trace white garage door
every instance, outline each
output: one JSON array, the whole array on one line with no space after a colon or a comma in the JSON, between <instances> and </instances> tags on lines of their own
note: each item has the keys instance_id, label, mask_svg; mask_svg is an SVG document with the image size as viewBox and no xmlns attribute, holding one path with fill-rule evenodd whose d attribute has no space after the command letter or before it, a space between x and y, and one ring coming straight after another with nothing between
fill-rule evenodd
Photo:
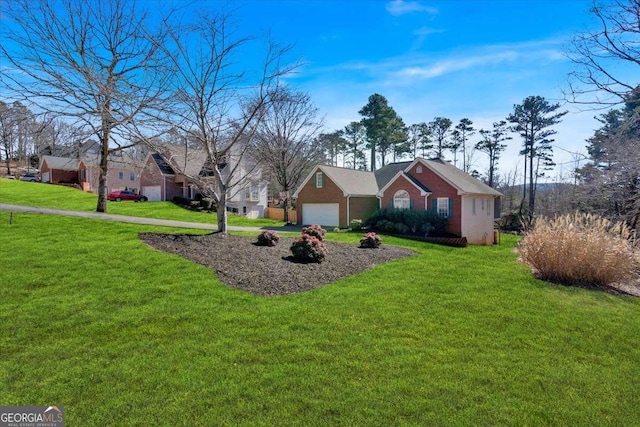
<instances>
[{"instance_id":1,"label":"white garage door","mask_svg":"<svg viewBox=\"0 0 640 427\"><path fill-rule=\"evenodd\" d=\"M43 172L42 174L41 181L44 183L48 183L49 181L49 176L50 176L49 172Z\"/></svg>"},{"instance_id":2,"label":"white garage door","mask_svg":"<svg viewBox=\"0 0 640 427\"><path fill-rule=\"evenodd\" d=\"M302 205L302 217L304 225L319 224L325 226L339 226L339 204L335 203L328 204L310 203L306 203Z\"/></svg>"},{"instance_id":3,"label":"white garage door","mask_svg":"<svg viewBox=\"0 0 640 427\"><path fill-rule=\"evenodd\" d=\"M161 201L161 186L145 186L143 187L142 188L142 194L147 197L148 201Z\"/></svg>"}]
</instances>

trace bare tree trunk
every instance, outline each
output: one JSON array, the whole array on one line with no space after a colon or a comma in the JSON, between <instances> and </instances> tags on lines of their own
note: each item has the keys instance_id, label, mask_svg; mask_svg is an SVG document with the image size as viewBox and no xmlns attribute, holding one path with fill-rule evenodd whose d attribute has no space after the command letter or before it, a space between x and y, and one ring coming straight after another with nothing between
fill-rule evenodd
<instances>
[{"instance_id":1,"label":"bare tree trunk","mask_svg":"<svg viewBox=\"0 0 640 427\"><path fill-rule=\"evenodd\" d=\"M223 234L227 234L227 223L228 215L226 207L226 199L227 197L226 192L221 192L218 202L217 211L217 229L218 233Z\"/></svg>"},{"instance_id":2,"label":"bare tree trunk","mask_svg":"<svg viewBox=\"0 0 640 427\"><path fill-rule=\"evenodd\" d=\"M289 211L288 213L289 208L289 204L288 189L284 189L287 194L283 204L284 212L284 217L283 217L285 224L288 224L290 222L289 219Z\"/></svg>"},{"instance_id":3,"label":"bare tree trunk","mask_svg":"<svg viewBox=\"0 0 640 427\"><path fill-rule=\"evenodd\" d=\"M98 197L96 211L98 212L107 213L107 188L109 149L110 127L108 110L109 108L109 103L107 102L104 108L102 116L102 127L101 144L99 170Z\"/></svg>"}]
</instances>

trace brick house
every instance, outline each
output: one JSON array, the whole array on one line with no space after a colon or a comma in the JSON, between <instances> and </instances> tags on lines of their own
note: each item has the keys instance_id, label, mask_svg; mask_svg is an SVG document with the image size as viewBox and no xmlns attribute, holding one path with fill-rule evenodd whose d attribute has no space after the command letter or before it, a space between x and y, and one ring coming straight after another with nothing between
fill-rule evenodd
<instances>
[{"instance_id":1,"label":"brick house","mask_svg":"<svg viewBox=\"0 0 640 427\"><path fill-rule=\"evenodd\" d=\"M484 244L493 242L494 219L500 215L495 208L497 199L502 196L499 192L452 165L439 159L425 159L419 158L409 162L393 163L373 172L366 172L326 166L315 167L294 195L297 199L297 220L299 224L318 223L327 226L347 227L352 219L366 220L377 208L392 208L430 210L448 218L448 232L465 238L472 244Z\"/></svg>"},{"instance_id":2,"label":"brick house","mask_svg":"<svg viewBox=\"0 0 640 427\"><path fill-rule=\"evenodd\" d=\"M41 182L59 184L79 184L84 191L97 192L99 176L99 164L97 155L88 155L82 159L44 155L41 159L40 167ZM108 163L107 186L107 192L126 189L139 192L140 184L140 166L138 162L126 155L121 156L110 156Z\"/></svg>"}]
</instances>

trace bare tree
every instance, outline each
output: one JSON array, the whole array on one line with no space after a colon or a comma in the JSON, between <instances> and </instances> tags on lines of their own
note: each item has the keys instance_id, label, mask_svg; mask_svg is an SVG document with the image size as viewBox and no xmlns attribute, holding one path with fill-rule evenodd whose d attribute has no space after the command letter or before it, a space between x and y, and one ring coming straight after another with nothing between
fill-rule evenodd
<instances>
[{"instance_id":1,"label":"bare tree","mask_svg":"<svg viewBox=\"0 0 640 427\"><path fill-rule=\"evenodd\" d=\"M576 64L577 69L569 74L570 88L565 96L569 102L584 104L599 104L603 109L630 101L627 96L635 90L636 99L640 101L640 92L637 77L640 73L640 4L640 0L595 0L591 10L599 25L599 29L579 34L574 37L568 56ZM630 80L627 76L637 76Z\"/></svg>"},{"instance_id":2,"label":"bare tree","mask_svg":"<svg viewBox=\"0 0 640 427\"><path fill-rule=\"evenodd\" d=\"M7 174L12 175L11 166L11 161L13 156L14 148L15 117L10 106L4 102L0 101L0 147L6 164Z\"/></svg>"},{"instance_id":3,"label":"bare tree","mask_svg":"<svg viewBox=\"0 0 640 427\"><path fill-rule=\"evenodd\" d=\"M206 158L204 169L193 170L183 169L184 174L202 193L212 198L217 206L217 224L219 233L227 234L227 201L254 179L257 166L255 162L243 162L251 147L257 126L264 115L279 78L293 70L295 66L282 66L280 62L289 49L267 41L264 58L244 68L237 63L238 57L255 58L255 53L248 50L255 39L235 35L232 16L203 9L196 17L196 21L185 25L167 24L168 40L163 47L174 74L170 87L170 94L162 108L153 113L154 119L185 138L185 159L202 152ZM145 129L139 129L139 135L151 148L158 148L154 139L145 137Z\"/></svg>"},{"instance_id":4,"label":"bare tree","mask_svg":"<svg viewBox=\"0 0 640 427\"><path fill-rule=\"evenodd\" d=\"M258 127L255 149L257 157L272 173L285 195L284 211L285 215L284 220L288 223L288 208L289 192L297 187L313 165L317 163L322 154L322 145L313 143L322 127L322 121L318 116L318 110L313 104L308 94L282 87L277 89L271 98L271 102L267 107L262 121Z\"/></svg>"},{"instance_id":5,"label":"bare tree","mask_svg":"<svg viewBox=\"0 0 640 427\"><path fill-rule=\"evenodd\" d=\"M1 3L1 13L11 24L3 26L3 37L10 42L1 44L0 51L10 67L3 68L0 80L17 97L27 100L39 109L70 118L74 123L91 132L99 140L101 148L97 211L106 212L108 158L111 151L128 144L127 127L137 119L141 112L158 100L164 87L163 73L166 69L158 56L162 42L162 33L152 31L147 11L138 7L133 0L13 0Z\"/></svg>"}]
</instances>

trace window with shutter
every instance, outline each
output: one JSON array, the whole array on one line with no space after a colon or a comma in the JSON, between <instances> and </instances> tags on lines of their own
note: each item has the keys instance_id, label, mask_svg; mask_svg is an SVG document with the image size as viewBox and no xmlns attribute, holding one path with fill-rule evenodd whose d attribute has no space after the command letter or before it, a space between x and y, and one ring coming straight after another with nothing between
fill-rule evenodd
<instances>
[{"instance_id":1,"label":"window with shutter","mask_svg":"<svg viewBox=\"0 0 640 427\"><path fill-rule=\"evenodd\" d=\"M411 209L411 202L410 197L408 192L404 190L399 190L394 194L393 203L393 207L399 209Z\"/></svg>"},{"instance_id":2,"label":"window with shutter","mask_svg":"<svg viewBox=\"0 0 640 427\"><path fill-rule=\"evenodd\" d=\"M450 216L450 199L448 198L436 198L438 199L433 202L437 202L437 212L439 216L447 218Z\"/></svg>"}]
</instances>

